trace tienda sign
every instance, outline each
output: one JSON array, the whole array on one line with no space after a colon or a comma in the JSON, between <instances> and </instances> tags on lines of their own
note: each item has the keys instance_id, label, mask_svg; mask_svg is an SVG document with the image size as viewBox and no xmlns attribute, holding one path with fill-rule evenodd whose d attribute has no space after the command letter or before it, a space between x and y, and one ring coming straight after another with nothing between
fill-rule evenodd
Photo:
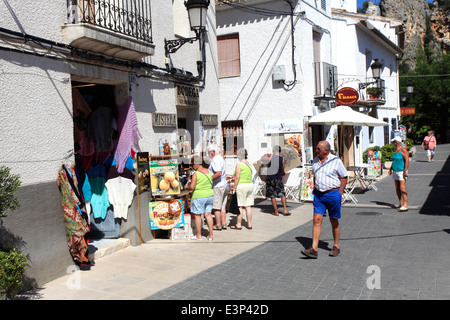
<instances>
[{"instance_id":1,"label":"tienda sign","mask_svg":"<svg viewBox=\"0 0 450 320\"><path fill-rule=\"evenodd\" d=\"M347 87L340 89L336 94L336 103L342 105L350 105L358 101L359 97L359 96L358 92L354 89L349 87Z\"/></svg>"},{"instance_id":2,"label":"tienda sign","mask_svg":"<svg viewBox=\"0 0 450 320\"><path fill-rule=\"evenodd\" d=\"M401 115L415 115L415 107L401 107L400 110L401 111Z\"/></svg>"}]
</instances>

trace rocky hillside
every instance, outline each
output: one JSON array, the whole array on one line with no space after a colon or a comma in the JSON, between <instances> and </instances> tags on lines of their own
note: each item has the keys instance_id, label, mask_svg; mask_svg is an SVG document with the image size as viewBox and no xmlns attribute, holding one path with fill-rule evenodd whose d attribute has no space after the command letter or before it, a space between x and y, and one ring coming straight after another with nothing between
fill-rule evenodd
<instances>
[{"instance_id":1,"label":"rocky hillside","mask_svg":"<svg viewBox=\"0 0 450 320\"><path fill-rule=\"evenodd\" d=\"M409 60L408 58L414 58L420 45L423 49L427 44L435 52L443 52L447 53L450 49L450 13L448 0L435 0L431 5L425 0L381 0L379 6L380 15L402 21L405 27L405 53L403 60L414 70L414 59Z\"/></svg>"}]
</instances>

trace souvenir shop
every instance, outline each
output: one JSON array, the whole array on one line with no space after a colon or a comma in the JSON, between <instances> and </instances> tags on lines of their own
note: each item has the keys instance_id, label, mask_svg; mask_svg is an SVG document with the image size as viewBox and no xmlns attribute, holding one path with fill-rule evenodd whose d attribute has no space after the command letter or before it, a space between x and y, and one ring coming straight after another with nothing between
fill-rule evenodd
<instances>
[{"instance_id":1,"label":"souvenir shop","mask_svg":"<svg viewBox=\"0 0 450 320\"><path fill-rule=\"evenodd\" d=\"M113 85L72 81L73 124L74 132L74 163L63 163L58 173L58 180L65 220L66 233L72 258L82 266L89 263L89 241L124 237L124 229L139 230L139 241L160 237L166 237L172 239L190 239L189 192L182 189L187 180L190 158L195 147L191 145L192 138L187 130L183 112L172 114L152 113L153 128L170 127L173 132L169 139L159 139L158 152L154 155L134 149L143 135L139 129L133 97L129 96L123 105L117 105L116 93L121 91ZM200 119L199 141L198 146L201 152L210 144L216 142L220 132L216 115L200 114L196 111ZM148 234L142 237L141 232Z\"/></svg>"},{"instance_id":2,"label":"souvenir shop","mask_svg":"<svg viewBox=\"0 0 450 320\"><path fill-rule=\"evenodd\" d=\"M128 98L124 106L115 106L115 86L89 83L72 82L72 92L74 131L74 163L63 163L58 173L58 183L61 193L66 229L70 252L74 260L82 264L88 262L88 244L90 239L118 238L121 232L120 225L128 216L128 211L134 197L136 186L133 166L135 153L133 146L141 137L137 122L136 114L132 98Z\"/></svg>"}]
</instances>

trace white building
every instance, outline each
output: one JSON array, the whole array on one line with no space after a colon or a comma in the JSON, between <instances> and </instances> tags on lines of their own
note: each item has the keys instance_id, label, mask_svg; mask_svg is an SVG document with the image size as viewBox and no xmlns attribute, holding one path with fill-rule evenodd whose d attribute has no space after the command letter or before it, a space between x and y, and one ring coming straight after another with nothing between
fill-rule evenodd
<instances>
[{"instance_id":1,"label":"white building","mask_svg":"<svg viewBox=\"0 0 450 320\"><path fill-rule=\"evenodd\" d=\"M362 154L368 147L388 145L398 127L398 122L400 114L399 97L399 85L398 62L401 57L403 36L401 22L378 16L372 16L356 13L356 0L332 0L331 4L333 8L332 13L332 39L333 63L338 67L337 80L339 89L343 87L350 87L359 91L359 101L352 106L356 110L362 112L389 123L388 127L345 127L345 134L352 143L346 146L344 151L350 155L348 165L358 164L362 162ZM382 64L380 80L375 84L370 67L376 60ZM382 93L380 98L371 99L367 91L369 87L382 87ZM354 158L354 163L350 162Z\"/></svg>"},{"instance_id":2,"label":"white building","mask_svg":"<svg viewBox=\"0 0 450 320\"><path fill-rule=\"evenodd\" d=\"M248 148L250 161L256 161L276 144L283 145L289 134L308 136L310 151L321 140L339 136L337 126L309 126L308 131L304 126L304 120L335 107L335 94L341 87L351 87L359 91L360 99L352 106L356 110L393 123L391 128L344 127L345 135L351 143L344 148L347 166L362 163L362 152L370 146L381 146L389 142L393 130L397 130L397 121L399 113L398 96L398 74L397 61L401 53L398 42L401 24L392 20L379 17L371 17L356 13L356 0L322 1L253 0L235 1L216 0L216 5L222 128L231 127L227 135L237 135L225 149L230 156L240 147ZM376 58L383 64L381 79L377 85L384 87L382 99L368 101L366 89L360 90L360 83L374 82L369 68ZM303 163L311 159L303 151Z\"/></svg>"},{"instance_id":3,"label":"white building","mask_svg":"<svg viewBox=\"0 0 450 320\"><path fill-rule=\"evenodd\" d=\"M177 52L166 54L164 41L196 36L189 28L188 14L183 0L167 1L128 0L119 1L52 0L43 2L1 1L0 6L0 81L2 92L0 99L0 166L10 167L13 174L19 174L22 184L17 194L21 207L0 220L2 239L10 241L31 257L27 274L29 278L41 284L65 274L68 267L73 265L68 249L57 179L58 171L63 163L76 161L73 153L77 151L74 129L79 123L74 120L74 92L79 91L91 108L97 103L113 110L116 104L120 109L131 97L134 104L139 130L142 136L135 147L135 151L157 155L159 138L170 141L178 138L174 130L184 128L190 130L192 146L199 150L203 148L201 137L202 130L218 127L219 107L214 2L209 6L206 21L204 56L199 53L199 41L184 44ZM153 238L149 226L148 210L149 192L141 194L140 222L136 197L128 213L128 218L119 223L121 237L129 238L134 245ZM198 72L198 60L204 68ZM202 114L206 120L200 123ZM142 227L141 236L137 231Z\"/></svg>"},{"instance_id":4,"label":"white building","mask_svg":"<svg viewBox=\"0 0 450 320\"><path fill-rule=\"evenodd\" d=\"M222 127L225 133L227 127L236 128L234 145L224 146L228 155L233 155L240 146L248 149L250 161L257 161L264 153L271 152L274 145L284 145L284 140L291 134L296 138L303 133L303 124L305 116L312 116L317 110L317 104L328 107L330 98L334 96L332 92L327 91L328 80L318 76L325 72L336 72L332 62L332 43L331 34L332 22L330 4L325 1L313 1L248 0L246 1L216 1L218 47L220 82Z\"/></svg>"}]
</instances>

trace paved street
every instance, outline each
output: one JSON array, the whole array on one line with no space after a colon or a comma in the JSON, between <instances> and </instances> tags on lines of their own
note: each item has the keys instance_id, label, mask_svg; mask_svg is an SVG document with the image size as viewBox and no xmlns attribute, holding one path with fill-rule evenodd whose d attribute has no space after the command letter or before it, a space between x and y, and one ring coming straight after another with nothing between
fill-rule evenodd
<instances>
[{"instance_id":1,"label":"paved street","mask_svg":"<svg viewBox=\"0 0 450 320\"><path fill-rule=\"evenodd\" d=\"M236 300L347 299L450 299L450 182L450 144L439 146L434 163L427 163L424 150L419 149L411 162L407 184L410 211L401 213L392 207L398 203L391 177L386 177L377 183L378 191L370 190L356 196L358 204L346 204L343 208L343 217L341 221L341 253L337 258L327 257L333 241L329 221L324 219L318 259L314 260L303 257L299 251L311 244L312 207L310 203L288 203L292 216L272 217L268 200L254 206L254 230L228 230L214 233L214 242L173 241L166 239L157 239L136 247L129 247L100 259L90 271L80 272L77 278L72 274L53 281L25 299L87 299L91 300L128 299Z\"/></svg>"},{"instance_id":2,"label":"paved street","mask_svg":"<svg viewBox=\"0 0 450 320\"><path fill-rule=\"evenodd\" d=\"M312 221L281 235L198 275L148 297L148 299L310 299L450 299L450 182L450 144L438 148L435 162L427 163L424 150L419 150L411 162L407 184L410 210L401 214L391 207L397 204L392 177L387 177L378 183L378 191L371 190L356 196L359 204L344 206L341 224L341 255L336 258L328 257L333 241L329 222L324 220L318 259L314 260L302 257L299 251L310 246ZM380 271L380 289L368 289L367 281L374 271L368 271L369 266L378 266Z\"/></svg>"}]
</instances>

